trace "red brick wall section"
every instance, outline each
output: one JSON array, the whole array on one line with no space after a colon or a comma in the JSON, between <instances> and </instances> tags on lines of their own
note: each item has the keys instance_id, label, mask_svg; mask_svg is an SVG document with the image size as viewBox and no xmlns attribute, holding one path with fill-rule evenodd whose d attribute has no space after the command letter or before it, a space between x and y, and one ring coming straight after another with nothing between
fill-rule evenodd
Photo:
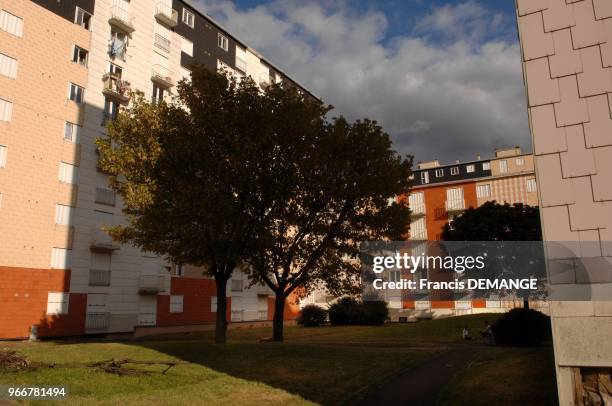
<instances>
[{"instance_id":1,"label":"red brick wall section","mask_svg":"<svg viewBox=\"0 0 612 406\"><path fill-rule=\"evenodd\" d=\"M216 312L211 312L211 297L216 296L216 285L214 279L199 278L171 277L171 295L183 295L183 313L170 313L170 297L167 295L160 295L157 299L157 326L164 326L214 323L216 319ZM231 316L231 298L227 299L227 319L230 320Z\"/></svg>"},{"instance_id":2,"label":"red brick wall section","mask_svg":"<svg viewBox=\"0 0 612 406\"><path fill-rule=\"evenodd\" d=\"M46 316L48 292L68 292L70 284L70 271L50 269L39 269L0 267L0 309L0 338L23 338L28 337L31 325L39 325L39 336L58 336L79 335L84 333L86 302L86 294L71 294L69 300L69 311L67 315Z\"/></svg>"}]
</instances>

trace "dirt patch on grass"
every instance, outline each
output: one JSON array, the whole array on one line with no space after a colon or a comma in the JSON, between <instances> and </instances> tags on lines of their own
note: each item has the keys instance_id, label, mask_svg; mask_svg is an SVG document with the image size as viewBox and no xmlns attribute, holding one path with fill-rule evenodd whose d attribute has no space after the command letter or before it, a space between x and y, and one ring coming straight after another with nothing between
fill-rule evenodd
<instances>
[{"instance_id":1,"label":"dirt patch on grass","mask_svg":"<svg viewBox=\"0 0 612 406\"><path fill-rule=\"evenodd\" d=\"M33 362L27 358L27 357L12 350L4 349L0 349L0 368L3 369L16 372L20 371L24 371L33 370L45 367L53 367L53 365L46 364L38 362Z\"/></svg>"}]
</instances>

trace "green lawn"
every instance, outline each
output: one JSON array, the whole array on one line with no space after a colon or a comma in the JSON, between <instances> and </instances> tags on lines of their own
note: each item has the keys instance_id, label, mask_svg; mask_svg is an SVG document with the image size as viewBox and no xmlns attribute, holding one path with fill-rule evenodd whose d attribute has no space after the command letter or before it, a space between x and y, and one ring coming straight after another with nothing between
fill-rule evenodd
<instances>
[{"instance_id":1,"label":"green lawn","mask_svg":"<svg viewBox=\"0 0 612 406\"><path fill-rule=\"evenodd\" d=\"M193 335L132 342L87 342L79 343L45 342L40 343L14 342L0 343L0 348L14 349L35 361L56 364L55 368L46 368L25 372L14 372L0 369L0 383L51 385L65 384L70 387L70 403L81 404L173 404L186 403L225 404L307 404L311 402L326 404L350 403L365 393L369 386L378 384L397 373L427 360L460 341L460 329L467 325L473 332L483 327L484 320L495 320L495 315L479 315L407 324L393 324L377 327L328 327L312 328L292 327L286 328L285 343L258 342L262 338L271 336L271 329L254 329L234 330L229 332L229 344L222 346L213 344L212 334ZM140 376L118 376L95 370L86 365L111 358L128 358L142 360L178 360L182 362L162 376L163 366L145 367L151 373ZM520 362L530 364L529 360L521 358ZM452 384L462 386L460 380Z\"/></svg>"},{"instance_id":2,"label":"green lawn","mask_svg":"<svg viewBox=\"0 0 612 406\"><path fill-rule=\"evenodd\" d=\"M552 405L558 405L552 345L540 348L522 348L494 347L488 348L478 354L476 360L455 376L441 396L441 405L461 405L482 406L495 404L535 406Z\"/></svg>"}]
</instances>

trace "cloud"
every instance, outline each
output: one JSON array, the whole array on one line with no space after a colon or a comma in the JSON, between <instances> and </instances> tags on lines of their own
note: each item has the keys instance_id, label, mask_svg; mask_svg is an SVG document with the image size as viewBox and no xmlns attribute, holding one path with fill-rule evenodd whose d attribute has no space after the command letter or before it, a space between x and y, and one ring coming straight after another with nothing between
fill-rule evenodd
<instances>
[{"instance_id":1,"label":"cloud","mask_svg":"<svg viewBox=\"0 0 612 406\"><path fill-rule=\"evenodd\" d=\"M239 9L232 2L221 0L199 0L203 10L209 13L303 85L336 107L336 112L352 119L367 117L379 121L391 136L398 151L415 155L417 161L438 158L445 162L474 158L478 154L489 156L495 148L518 145L531 150L522 80L519 46L516 40L507 39L507 26L501 23L506 17L491 12L479 3L472 1L430 9L408 34L389 38L389 24L384 12L374 9L359 12L347 1L338 0L302 1L273 1L248 9ZM496 26L500 36L493 35Z\"/></svg>"}]
</instances>

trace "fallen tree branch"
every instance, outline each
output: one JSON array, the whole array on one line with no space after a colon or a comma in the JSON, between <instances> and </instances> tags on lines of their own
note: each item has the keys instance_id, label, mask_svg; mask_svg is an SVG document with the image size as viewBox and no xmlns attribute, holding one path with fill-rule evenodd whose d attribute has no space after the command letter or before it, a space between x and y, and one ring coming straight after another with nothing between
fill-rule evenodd
<instances>
[{"instance_id":1,"label":"fallen tree branch","mask_svg":"<svg viewBox=\"0 0 612 406\"><path fill-rule=\"evenodd\" d=\"M109 360L103 361L92 364L89 366L97 368L106 372L121 375L140 375L148 373L149 371L135 369L133 368L123 368L123 366L127 364L138 365L165 365L168 367L161 372L164 374L171 368L179 363L178 361L147 361L127 359L111 359Z\"/></svg>"}]
</instances>

